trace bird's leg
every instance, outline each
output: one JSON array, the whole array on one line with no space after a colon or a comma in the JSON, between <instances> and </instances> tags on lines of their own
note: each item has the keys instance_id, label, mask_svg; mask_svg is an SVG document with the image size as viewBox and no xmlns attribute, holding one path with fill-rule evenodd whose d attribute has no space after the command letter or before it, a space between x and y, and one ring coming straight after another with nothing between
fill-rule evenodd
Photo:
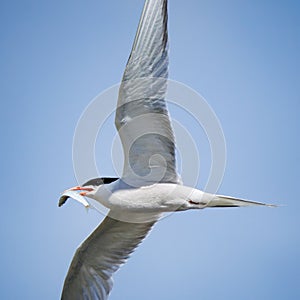
<instances>
[{"instance_id":1,"label":"bird's leg","mask_svg":"<svg viewBox=\"0 0 300 300\"><path fill-rule=\"evenodd\" d=\"M202 200L196 201L189 199L188 200L188 209L201 209L207 206L207 202Z\"/></svg>"},{"instance_id":2,"label":"bird's leg","mask_svg":"<svg viewBox=\"0 0 300 300\"><path fill-rule=\"evenodd\" d=\"M195 205L199 205L201 203L199 202L195 202L191 200L188 200L189 203Z\"/></svg>"}]
</instances>

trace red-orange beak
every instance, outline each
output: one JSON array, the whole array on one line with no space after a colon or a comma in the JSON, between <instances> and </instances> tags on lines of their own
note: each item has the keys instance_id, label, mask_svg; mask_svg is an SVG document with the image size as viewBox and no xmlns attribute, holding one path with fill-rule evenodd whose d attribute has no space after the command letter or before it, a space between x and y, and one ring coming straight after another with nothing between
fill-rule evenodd
<instances>
[{"instance_id":1,"label":"red-orange beak","mask_svg":"<svg viewBox=\"0 0 300 300\"><path fill-rule=\"evenodd\" d=\"M68 190L75 191L80 191L78 190L86 191L90 192L94 190L93 188L85 187L78 186L74 187Z\"/></svg>"},{"instance_id":2,"label":"red-orange beak","mask_svg":"<svg viewBox=\"0 0 300 300\"><path fill-rule=\"evenodd\" d=\"M84 191L79 193L81 196L86 196L87 193L93 191L94 189L89 187L85 187L78 186L74 187L68 190L75 191Z\"/></svg>"}]
</instances>

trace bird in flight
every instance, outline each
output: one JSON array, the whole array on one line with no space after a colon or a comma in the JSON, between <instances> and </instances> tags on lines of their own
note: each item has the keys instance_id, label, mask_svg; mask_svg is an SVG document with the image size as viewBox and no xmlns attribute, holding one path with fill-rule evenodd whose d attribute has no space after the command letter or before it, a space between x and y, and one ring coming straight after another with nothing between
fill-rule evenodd
<instances>
[{"instance_id":1,"label":"bird in flight","mask_svg":"<svg viewBox=\"0 0 300 300\"><path fill-rule=\"evenodd\" d=\"M115 124L122 143L124 154L124 164L122 176L118 178L98 178L92 179L82 185L68 189L62 195L59 201L59 206L63 205L70 196L87 207L93 206L93 201L97 201L109 209L109 213L102 222L77 250L72 261L65 279L61 299L65 300L98 299L107 299L113 285L112 276L126 260L149 232L164 212L181 211L211 207L273 206L267 204L226 196L210 194L194 188L183 185L176 170L175 147L175 140L165 100L168 74L168 61L167 0L146 0L144 6L131 52L125 69L120 87L115 119Z\"/></svg>"}]
</instances>

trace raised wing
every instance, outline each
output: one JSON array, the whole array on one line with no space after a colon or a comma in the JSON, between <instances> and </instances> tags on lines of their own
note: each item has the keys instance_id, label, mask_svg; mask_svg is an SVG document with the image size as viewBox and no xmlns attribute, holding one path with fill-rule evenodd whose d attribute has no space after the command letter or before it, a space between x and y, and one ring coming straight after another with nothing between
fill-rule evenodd
<instances>
[{"instance_id":1,"label":"raised wing","mask_svg":"<svg viewBox=\"0 0 300 300\"><path fill-rule=\"evenodd\" d=\"M168 44L167 21L167 0L146 0L130 56L121 83L115 121L122 142L124 153L124 166L122 179L133 185L158 182L178 182L178 176L176 170L174 137L165 101L165 96L167 87L168 67Z\"/></svg>"},{"instance_id":2,"label":"raised wing","mask_svg":"<svg viewBox=\"0 0 300 300\"><path fill-rule=\"evenodd\" d=\"M106 299L113 286L112 275L126 260L129 256L145 237L155 222L143 223L129 223L118 221L107 216L104 220L88 238L84 242L77 250L72 262L65 280L61 300L93 300L95 299L102 300Z\"/></svg>"}]
</instances>

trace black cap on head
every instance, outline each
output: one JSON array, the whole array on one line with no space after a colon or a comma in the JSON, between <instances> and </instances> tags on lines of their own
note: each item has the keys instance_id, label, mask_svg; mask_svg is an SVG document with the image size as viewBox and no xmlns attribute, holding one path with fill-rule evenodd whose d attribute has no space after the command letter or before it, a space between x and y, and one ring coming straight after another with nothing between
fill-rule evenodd
<instances>
[{"instance_id":1,"label":"black cap on head","mask_svg":"<svg viewBox=\"0 0 300 300\"><path fill-rule=\"evenodd\" d=\"M119 179L120 178L104 177L102 178L97 178L91 179L84 183L82 186L89 186L87 185L99 186L103 184L108 184L115 181Z\"/></svg>"},{"instance_id":2,"label":"black cap on head","mask_svg":"<svg viewBox=\"0 0 300 300\"><path fill-rule=\"evenodd\" d=\"M89 180L82 185L83 186L88 186L90 185L95 186L99 186L104 184L108 184L115 181L119 179L119 178L108 177L104 177L102 178L94 178ZM66 202L69 197L64 195L65 196L60 197L58 206L60 207L61 206Z\"/></svg>"}]
</instances>

